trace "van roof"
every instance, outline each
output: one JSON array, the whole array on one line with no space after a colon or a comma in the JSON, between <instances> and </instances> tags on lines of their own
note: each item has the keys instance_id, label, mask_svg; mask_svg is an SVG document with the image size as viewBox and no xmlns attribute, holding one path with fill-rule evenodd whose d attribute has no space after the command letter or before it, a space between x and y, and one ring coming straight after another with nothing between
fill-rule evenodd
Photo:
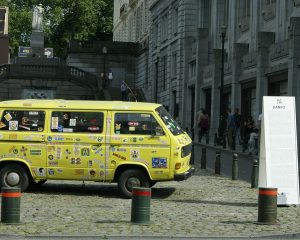
<instances>
[{"instance_id":1,"label":"van roof","mask_svg":"<svg viewBox=\"0 0 300 240\"><path fill-rule=\"evenodd\" d=\"M134 102L112 101L100 101L78 100L73 100L53 99L49 100L31 99L23 99L21 100L14 100L4 101L0 102L0 108L17 108L40 109L71 109L92 110L96 110L101 109L106 110L110 110L114 109L119 110L153 110L162 105L161 104L142 102Z\"/></svg>"}]
</instances>

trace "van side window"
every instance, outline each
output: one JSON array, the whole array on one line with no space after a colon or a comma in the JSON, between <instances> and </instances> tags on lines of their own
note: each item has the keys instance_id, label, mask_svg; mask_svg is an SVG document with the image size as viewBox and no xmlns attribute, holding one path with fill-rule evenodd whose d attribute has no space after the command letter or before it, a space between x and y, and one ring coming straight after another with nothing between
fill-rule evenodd
<instances>
[{"instance_id":1,"label":"van side window","mask_svg":"<svg viewBox=\"0 0 300 240\"><path fill-rule=\"evenodd\" d=\"M104 114L100 112L70 112L54 111L56 112L52 112L51 119L51 131L54 132L81 132L98 133L102 133L103 130Z\"/></svg>"},{"instance_id":2,"label":"van side window","mask_svg":"<svg viewBox=\"0 0 300 240\"><path fill-rule=\"evenodd\" d=\"M156 127L160 125L157 122L151 114L139 113L116 113L115 116L114 121L115 119L114 126L114 133L117 134L132 134L151 135L155 133L155 131Z\"/></svg>"},{"instance_id":3,"label":"van side window","mask_svg":"<svg viewBox=\"0 0 300 240\"><path fill-rule=\"evenodd\" d=\"M1 117L0 126L0 130L17 131L37 131L41 132L44 131L45 113L44 111L26 110L5 110L2 115Z\"/></svg>"}]
</instances>

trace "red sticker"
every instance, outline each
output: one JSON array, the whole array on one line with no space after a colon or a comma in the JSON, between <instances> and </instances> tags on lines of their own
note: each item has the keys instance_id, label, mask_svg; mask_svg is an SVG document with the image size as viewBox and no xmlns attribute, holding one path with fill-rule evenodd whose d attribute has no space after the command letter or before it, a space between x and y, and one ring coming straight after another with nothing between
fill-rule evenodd
<instances>
[{"instance_id":1,"label":"red sticker","mask_svg":"<svg viewBox=\"0 0 300 240\"><path fill-rule=\"evenodd\" d=\"M88 130L91 131L99 131L99 127L91 126L93 127L88 127Z\"/></svg>"},{"instance_id":2,"label":"red sticker","mask_svg":"<svg viewBox=\"0 0 300 240\"><path fill-rule=\"evenodd\" d=\"M128 122L128 126L138 126L140 124L137 122Z\"/></svg>"}]
</instances>

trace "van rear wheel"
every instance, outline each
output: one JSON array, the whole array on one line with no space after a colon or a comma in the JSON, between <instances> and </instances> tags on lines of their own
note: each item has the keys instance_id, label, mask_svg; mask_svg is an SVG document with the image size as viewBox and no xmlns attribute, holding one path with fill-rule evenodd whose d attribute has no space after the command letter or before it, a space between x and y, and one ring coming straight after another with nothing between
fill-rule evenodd
<instances>
[{"instance_id":1,"label":"van rear wheel","mask_svg":"<svg viewBox=\"0 0 300 240\"><path fill-rule=\"evenodd\" d=\"M26 171L22 166L15 164L9 164L5 166L0 170L0 183L1 187L19 187L23 193L28 187L29 185L29 179L28 175Z\"/></svg>"},{"instance_id":2,"label":"van rear wheel","mask_svg":"<svg viewBox=\"0 0 300 240\"><path fill-rule=\"evenodd\" d=\"M136 169L127 169L129 170L125 170L120 176L118 180L118 187L122 195L126 198L130 198L132 197L132 193L133 187L149 187L149 181L148 177L143 171Z\"/></svg>"}]
</instances>

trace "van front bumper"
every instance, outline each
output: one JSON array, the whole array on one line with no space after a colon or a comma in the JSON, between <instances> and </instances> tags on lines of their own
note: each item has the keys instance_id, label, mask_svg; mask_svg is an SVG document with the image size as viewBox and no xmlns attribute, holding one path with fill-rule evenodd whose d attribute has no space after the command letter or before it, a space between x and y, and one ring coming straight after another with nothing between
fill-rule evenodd
<instances>
[{"instance_id":1,"label":"van front bumper","mask_svg":"<svg viewBox=\"0 0 300 240\"><path fill-rule=\"evenodd\" d=\"M174 176L174 180L177 181L182 181L187 179L194 175L195 172L195 168L193 167L192 166L189 170L183 173L179 174L175 174Z\"/></svg>"}]
</instances>

